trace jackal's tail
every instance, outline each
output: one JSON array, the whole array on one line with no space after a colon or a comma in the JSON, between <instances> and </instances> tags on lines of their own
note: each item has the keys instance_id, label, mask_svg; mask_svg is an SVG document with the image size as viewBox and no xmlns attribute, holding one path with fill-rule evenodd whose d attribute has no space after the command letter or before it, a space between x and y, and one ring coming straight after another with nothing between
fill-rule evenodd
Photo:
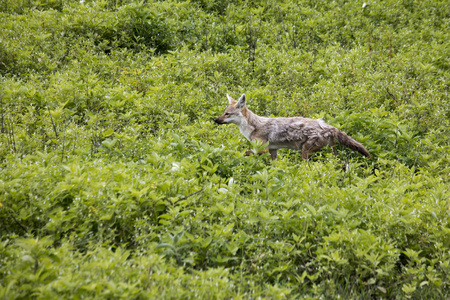
<instances>
[{"instance_id":1,"label":"jackal's tail","mask_svg":"<svg viewBox=\"0 0 450 300\"><path fill-rule=\"evenodd\" d=\"M371 158L370 154L364 146L350 137L345 133L341 131L337 130L336 136L337 138L338 143L360 153L365 156Z\"/></svg>"}]
</instances>

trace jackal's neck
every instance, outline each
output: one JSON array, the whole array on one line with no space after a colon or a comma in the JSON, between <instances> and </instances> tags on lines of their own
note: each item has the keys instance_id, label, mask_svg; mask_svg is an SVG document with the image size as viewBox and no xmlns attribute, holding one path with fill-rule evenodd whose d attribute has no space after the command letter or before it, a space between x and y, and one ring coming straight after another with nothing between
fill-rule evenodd
<instances>
[{"instance_id":1,"label":"jackal's neck","mask_svg":"<svg viewBox=\"0 0 450 300\"><path fill-rule=\"evenodd\" d=\"M238 124L240 131L250 142L252 134L257 127L262 125L261 124L261 118L245 107L244 107L242 111L241 112L244 118L240 124Z\"/></svg>"},{"instance_id":2,"label":"jackal's neck","mask_svg":"<svg viewBox=\"0 0 450 300\"><path fill-rule=\"evenodd\" d=\"M243 115L247 122L247 126L250 126L255 128L259 126L261 123L261 117L257 115L251 111L246 107L244 107L242 111L242 115Z\"/></svg>"}]
</instances>

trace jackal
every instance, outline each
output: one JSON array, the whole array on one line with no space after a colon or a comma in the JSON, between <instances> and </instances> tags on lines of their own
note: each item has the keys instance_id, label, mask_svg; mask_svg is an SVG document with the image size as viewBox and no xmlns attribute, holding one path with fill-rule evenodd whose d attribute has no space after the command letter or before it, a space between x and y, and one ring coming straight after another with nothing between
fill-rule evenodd
<instances>
[{"instance_id":1,"label":"jackal","mask_svg":"<svg viewBox=\"0 0 450 300\"><path fill-rule=\"evenodd\" d=\"M218 124L227 124L232 123L237 125L244 136L250 141L260 140L263 144L269 143L265 151L269 151L272 160L275 160L277 156L277 149L284 148L302 150L302 159L308 160L311 154L328 145L331 146L335 155L337 154L334 144L338 143L360 153L365 156L370 157L369 153L362 144L356 141L343 132L319 119L319 120L300 117L284 117L274 118L260 117L249 110L246 106L246 97L244 93L237 101L227 94L229 105L221 116L213 120ZM246 155L252 154L252 150L247 150Z\"/></svg>"}]
</instances>

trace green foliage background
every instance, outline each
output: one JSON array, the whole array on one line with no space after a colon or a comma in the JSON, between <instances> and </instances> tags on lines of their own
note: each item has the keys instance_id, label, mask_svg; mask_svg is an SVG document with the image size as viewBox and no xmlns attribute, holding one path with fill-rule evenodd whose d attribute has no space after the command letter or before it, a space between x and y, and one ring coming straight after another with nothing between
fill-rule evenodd
<instances>
[{"instance_id":1,"label":"green foliage background","mask_svg":"<svg viewBox=\"0 0 450 300\"><path fill-rule=\"evenodd\" d=\"M449 161L450 113L449 90L450 8L447 0L361 1L226 1L198 0L186 1L0 0L0 299L59 298L199 298L203 299L310 298L450 298L450 172ZM226 92L236 97L246 92L249 108L261 116L301 116L323 119L363 143L374 157L368 160L341 147L337 158L326 148L306 163L297 151L280 151L279 159L271 163L267 155L244 158L243 153L249 147L235 126L218 127L211 122L227 106Z\"/></svg>"}]
</instances>

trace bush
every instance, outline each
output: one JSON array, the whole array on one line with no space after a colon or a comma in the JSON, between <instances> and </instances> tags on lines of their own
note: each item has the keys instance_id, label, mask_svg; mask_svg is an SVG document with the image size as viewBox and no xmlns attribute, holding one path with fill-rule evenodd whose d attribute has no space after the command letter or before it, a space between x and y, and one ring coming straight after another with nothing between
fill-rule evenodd
<instances>
[{"instance_id":1,"label":"bush","mask_svg":"<svg viewBox=\"0 0 450 300\"><path fill-rule=\"evenodd\" d=\"M357 3L353 1L284 3L249 1L115 1L0 1L0 273L0 298L71 298L76 297L117 298L449 298L449 165L448 40L448 4L444 1ZM249 109L262 116L299 116L321 118L364 144L372 155L371 160L340 146L336 158L329 147L313 155L312 161L302 161L299 151L281 150L278 159L272 163L268 155L244 157L245 150L262 146L246 142L235 126L217 126L211 121L227 107L226 92L236 98L246 92Z\"/></svg>"}]
</instances>

